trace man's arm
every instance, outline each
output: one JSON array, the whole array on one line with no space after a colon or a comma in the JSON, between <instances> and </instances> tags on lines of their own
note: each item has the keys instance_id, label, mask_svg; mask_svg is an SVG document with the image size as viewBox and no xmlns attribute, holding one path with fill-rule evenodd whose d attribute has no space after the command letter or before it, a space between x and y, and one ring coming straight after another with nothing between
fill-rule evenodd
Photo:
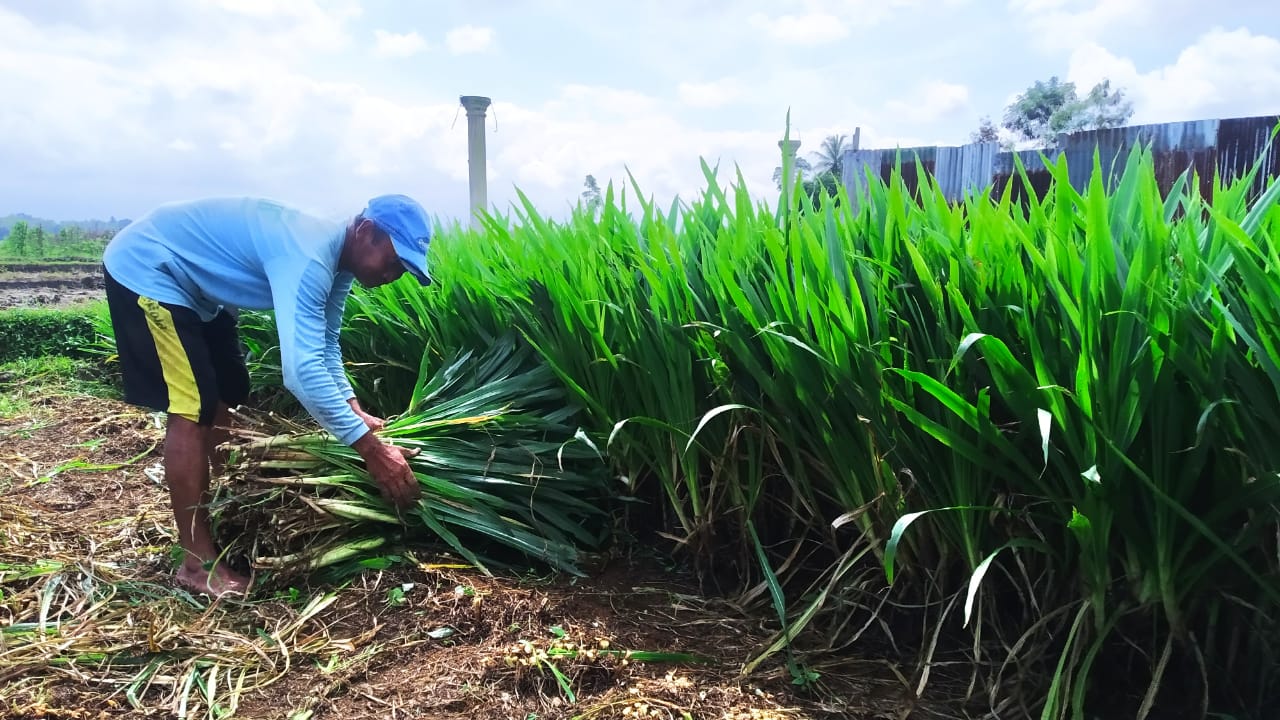
<instances>
[{"instance_id":1,"label":"man's arm","mask_svg":"<svg viewBox=\"0 0 1280 720\"><path fill-rule=\"evenodd\" d=\"M346 301L353 283L353 278L344 274L335 279L325 306L325 339L324 358L326 367L334 382L354 412L365 422L366 426L373 430L381 429L384 425L384 421L368 414L361 407L355 395L344 367L340 339Z\"/></svg>"},{"instance_id":2,"label":"man's arm","mask_svg":"<svg viewBox=\"0 0 1280 720\"><path fill-rule=\"evenodd\" d=\"M340 337L346 300L352 286L353 278L340 274L333 284L325 303L325 331L324 362L335 384L347 400L353 400L355 395L344 368L340 342Z\"/></svg>"},{"instance_id":3,"label":"man's arm","mask_svg":"<svg viewBox=\"0 0 1280 720\"><path fill-rule=\"evenodd\" d=\"M344 388L337 385L325 359L326 329L325 311L331 285L330 274L317 263L308 261L300 266L297 258L286 258L267 264L268 276L271 280L273 302L280 342L282 371L286 388L294 394L317 422L344 444L352 445L369 429L347 402L349 386Z\"/></svg>"},{"instance_id":4,"label":"man's arm","mask_svg":"<svg viewBox=\"0 0 1280 720\"><path fill-rule=\"evenodd\" d=\"M340 441L356 449L365 461L367 469L386 499L398 505L405 505L420 495L420 487L401 451L381 441L348 402L349 383L345 392L338 386L326 362L327 318L326 310L332 285L331 277L325 269L312 261L298 269L296 260L284 259L268 266L280 342L284 384L299 400L316 421Z\"/></svg>"}]
</instances>

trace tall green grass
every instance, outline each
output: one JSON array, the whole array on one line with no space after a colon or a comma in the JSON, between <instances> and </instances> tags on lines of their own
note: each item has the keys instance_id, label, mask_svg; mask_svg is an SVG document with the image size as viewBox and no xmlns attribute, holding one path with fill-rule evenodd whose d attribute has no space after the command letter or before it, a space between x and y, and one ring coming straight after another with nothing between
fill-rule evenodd
<instances>
[{"instance_id":1,"label":"tall green grass","mask_svg":"<svg viewBox=\"0 0 1280 720\"><path fill-rule=\"evenodd\" d=\"M408 406L420 364L440 365L454 348L483 346L513 328L583 410L574 420L607 457L632 512L629 525L689 560L722 588L773 601L787 627L755 663L804 634L837 648L861 636L868 607L907 623L921 645L921 668L940 644L968 650L975 662L970 702L980 707L1031 707L1042 717L1155 716L1171 707L1243 714L1280 703L1273 615L1280 607L1279 523L1280 415L1280 183L1250 197L1254 178L1216 179L1213 197L1200 197L1198 178L1186 176L1162 192L1149 151L1136 147L1109 183L1096 157L1089 185L1073 189L1064 158L1052 163L1049 193L1016 204L1009 185L950 202L931 180L909 190L899 173L813 207L797 192L777 212L751 198L740 175L727 188L709 167L705 192L688 202L659 207L636 186L608 189L601 209L552 221L525 200L507 216L489 216L481 230L450 229L431 244L434 286L423 291L405 282L352 295L343 340L359 390L386 413ZM923 689L930 675L922 669L912 681Z\"/></svg>"}]
</instances>

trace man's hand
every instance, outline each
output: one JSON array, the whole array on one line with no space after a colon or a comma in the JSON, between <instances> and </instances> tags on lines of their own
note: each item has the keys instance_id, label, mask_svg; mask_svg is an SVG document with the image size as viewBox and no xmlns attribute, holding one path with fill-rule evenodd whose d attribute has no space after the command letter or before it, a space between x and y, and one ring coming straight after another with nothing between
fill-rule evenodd
<instances>
[{"instance_id":1,"label":"man's hand","mask_svg":"<svg viewBox=\"0 0 1280 720\"><path fill-rule=\"evenodd\" d=\"M385 420L364 412L355 398L350 398L348 402L352 409L365 423L368 428L375 431L382 429L385 425Z\"/></svg>"},{"instance_id":2,"label":"man's hand","mask_svg":"<svg viewBox=\"0 0 1280 720\"><path fill-rule=\"evenodd\" d=\"M361 455L370 474L379 487L383 498L401 508L408 506L421 496L421 489L406 459L416 453L384 443L370 431L352 445Z\"/></svg>"}]
</instances>

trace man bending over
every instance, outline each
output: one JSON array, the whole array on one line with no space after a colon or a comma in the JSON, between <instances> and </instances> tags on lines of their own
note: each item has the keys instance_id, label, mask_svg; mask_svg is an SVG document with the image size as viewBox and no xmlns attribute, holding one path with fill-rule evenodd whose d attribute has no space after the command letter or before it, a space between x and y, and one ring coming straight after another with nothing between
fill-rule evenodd
<instances>
[{"instance_id":1,"label":"man bending over","mask_svg":"<svg viewBox=\"0 0 1280 720\"><path fill-rule=\"evenodd\" d=\"M385 498L401 507L416 501L421 491L402 453L373 434L384 422L361 409L343 369L339 340L344 304L355 279L368 288L390 283L407 271L423 285L430 283L426 260L431 224L421 205L404 195L385 195L371 199L364 211L346 223L327 221L273 201L253 198L218 198L163 205L130 224L110 241L103 256L106 291L127 402L168 413L163 462L184 559L175 580L188 589L209 594L247 593L249 579L220 562L207 511L211 467L218 473L224 460L214 449L227 439L228 409L244 403L250 388L235 316L239 309L274 310L279 334L284 385L327 432L358 451Z\"/></svg>"}]
</instances>

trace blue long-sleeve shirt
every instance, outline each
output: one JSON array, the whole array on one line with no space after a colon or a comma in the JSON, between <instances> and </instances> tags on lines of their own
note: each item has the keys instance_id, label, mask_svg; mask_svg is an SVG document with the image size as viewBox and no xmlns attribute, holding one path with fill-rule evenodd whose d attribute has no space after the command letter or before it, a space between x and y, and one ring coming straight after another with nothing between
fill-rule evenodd
<instances>
[{"instance_id":1,"label":"blue long-sleeve shirt","mask_svg":"<svg viewBox=\"0 0 1280 720\"><path fill-rule=\"evenodd\" d=\"M344 304L355 277L337 268L345 234L345 224L315 217L273 201L255 198L215 198L160 206L119 232L106 247L103 265L119 283L140 295L193 309L203 320L211 320L221 309L274 309L280 342L284 383L320 425L348 446L368 431L366 425L346 401L355 396L343 368L339 340Z\"/></svg>"}]
</instances>

